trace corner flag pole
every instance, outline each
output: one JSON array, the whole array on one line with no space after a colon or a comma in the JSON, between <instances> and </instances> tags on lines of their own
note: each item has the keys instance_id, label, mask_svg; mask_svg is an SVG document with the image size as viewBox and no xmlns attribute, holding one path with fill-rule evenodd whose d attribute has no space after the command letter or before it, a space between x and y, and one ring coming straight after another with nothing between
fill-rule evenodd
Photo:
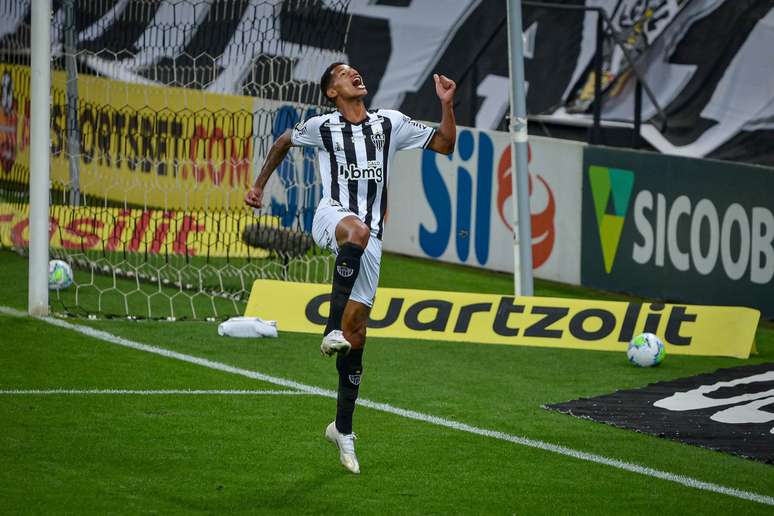
<instances>
[{"instance_id":1,"label":"corner flag pole","mask_svg":"<svg viewBox=\"0 0 774 516\"><path fill-rule=\"evenodd\" d=\"M511 137L513 208L514 254L514 283L515 295L532 296L533 291L532 245L528 179L528 140L524 70L523 41L521 0L508 0L509 67L511 88L510 97L510 116L509 133Z\"/></svg>"},{"instance_id":2,"label":"corner flag pole","mask_svg":"<svg viewBox=\"0 0 774 516\"><path fill-rule=\"evenodd\" d=\"M48 284L49 236L50 124L51 47L50 42L51 18L51 0L36 0L32 3L31 38L31 98L30 159L29 256L28 309L31 316L42 316L48 314Z\"/></svg>"}]
</instances>

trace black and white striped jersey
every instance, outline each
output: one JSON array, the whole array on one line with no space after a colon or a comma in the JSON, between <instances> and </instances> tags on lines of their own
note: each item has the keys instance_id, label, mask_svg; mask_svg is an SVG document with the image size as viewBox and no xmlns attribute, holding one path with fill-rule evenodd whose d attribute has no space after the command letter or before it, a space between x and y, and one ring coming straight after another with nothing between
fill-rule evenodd
<instances>
[{"instance_id":1,"label":"black and white striped jersey","mask_svg":"<svg viewBox=\"0 0 774 516\"><path fill-rule=\"evenodd\" d=\"M434 129L414 120L398 111L382 109L368 112L368 118L358 123L350 123L338 111L313 117L295 126L291 137L293 145L318 148L318 159L323 188L323 196L328 197L347 208L364 222L378 238L382 238L384 217L387 209L387 187L392 170L391 166L395 153L400 150L426 148L435 133Z\"/></svg>"}]
</instances>

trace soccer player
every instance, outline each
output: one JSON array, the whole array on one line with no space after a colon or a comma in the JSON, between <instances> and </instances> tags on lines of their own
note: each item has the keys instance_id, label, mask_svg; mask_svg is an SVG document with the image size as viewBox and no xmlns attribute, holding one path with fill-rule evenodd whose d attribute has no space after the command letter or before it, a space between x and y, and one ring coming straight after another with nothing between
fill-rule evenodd
<instances>
[{"instance_id":1,"label":"soccer player","mask_svg":"<svg viewBox=\"0 0 774 516\"><path fill-rule=\"evenodd\" d=\"M314 147L318 149L318 158L323 187L323 197L315 212L312 230L313 239L321 247L330 249L336 256L329 316L321 346L323 355L337 355L336 364L339 375L336 418L326 429L325 437L338 446L341 463L354 474L359 473L360 467L355 452L352 418L360 384L367 323L377 288L382 250L382 238L387 208L389 179L392 174L413 172L391 168L396 151L423 148L448 155L455 149L456 131L453 102L456 83L442 75L434 74L435 88L441 103L441 123L436 130L393 110L367 110L363 101L368 92L365 83L358 71L344 63L338 62L330 65L323 74L320 83L322 94L338 108L334 112L312 117L282 134L271 147L257 179L245 198L246 205L261 208L264 187L271 175L284 159L291 146Z\"/></svg>"}]
</instances>

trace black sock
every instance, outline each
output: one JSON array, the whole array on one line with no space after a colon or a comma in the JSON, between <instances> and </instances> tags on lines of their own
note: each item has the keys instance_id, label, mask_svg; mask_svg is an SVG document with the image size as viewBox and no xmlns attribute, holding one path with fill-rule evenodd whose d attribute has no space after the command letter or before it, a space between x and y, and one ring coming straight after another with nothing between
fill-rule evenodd
<instances>
[{"instance_id":1,"label":"black sock","mask_svg":"<svg viewBox=\"0 0 774 516\"><path fill-rule=\"evenodd\" d=\"M362 374L362 362L363 348L359 349L353 349L346 355L338 354L336 363L339 374L338 392L337 399L337 410L335 424L337 429L340 433L347 434L352 433L352 419Z\"/></svg>"},{"instance_id":2,"label":"black sock","mask_svg":"<svg viewBox=\"0 0 774 516\"><path fill-rule=\"evenodd\" d=\"M333 273L333 277L332 292L330 306L330 312L324 334L326 335L333 330L341 330L341 323L344 310L359 272L360 266L360 259L365 249L355 244L348 242L342 245L337 256Z\"/></svg>"}]
</instances>

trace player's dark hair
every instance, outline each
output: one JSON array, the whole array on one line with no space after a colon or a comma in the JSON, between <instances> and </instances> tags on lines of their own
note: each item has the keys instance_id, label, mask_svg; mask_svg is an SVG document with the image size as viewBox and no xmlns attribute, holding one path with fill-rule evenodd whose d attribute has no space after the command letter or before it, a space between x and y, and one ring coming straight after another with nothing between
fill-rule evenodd
<instances>
[{"instance_id":1,"label":"player's dark hair","mask_svg":"<svg viewBox=\"0 0 774 516\"><path fill-rule=\"evenodd\" d=\"M320 82L320 87L323 97L326 98L329 102L333 102L333 99L329 98L327 94L327 90L329 85L332 78L332 73L337 66L347 64L343 62L334 62L328 66L322 75Z\"/></svg>"}]
</instances>

